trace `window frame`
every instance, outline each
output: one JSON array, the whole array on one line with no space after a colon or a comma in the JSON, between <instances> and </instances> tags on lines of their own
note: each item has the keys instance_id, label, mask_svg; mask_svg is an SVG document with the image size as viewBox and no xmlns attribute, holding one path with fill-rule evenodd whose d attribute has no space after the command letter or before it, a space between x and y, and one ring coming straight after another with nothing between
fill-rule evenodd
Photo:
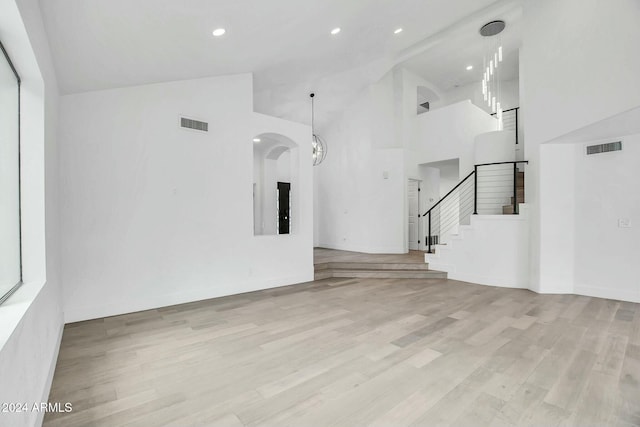
<instances>
[{"instance_id":1,"label":"window frame","mask_svg":"<svg viewBox=\"0 0 640 427\"><path fill-rule=\"evenodd\" d=\"M13 73L17 81L18 91L18 114L17 118L18 122L18 201L18 226L19 248L19 273L20 275L18 283L16 284L4 294L0 296L0 307L23 283L23 258L22 235L22 212L21 159L21 78L1 41L0 42L0 50L2 53Z\"/></svg>"}]
</instances>

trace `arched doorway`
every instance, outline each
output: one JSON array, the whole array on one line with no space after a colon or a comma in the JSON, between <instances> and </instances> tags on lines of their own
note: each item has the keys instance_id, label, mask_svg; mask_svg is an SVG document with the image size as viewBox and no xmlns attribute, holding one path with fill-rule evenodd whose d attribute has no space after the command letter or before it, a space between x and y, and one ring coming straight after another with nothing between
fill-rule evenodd
<instances>
[{"instance_id":1,"label":"arched doorway","mask_svg":"<svg viewBox=\"0 0 640 427\"><path fill-rule=\"evenodd\" d=\"M297 144L289 138L283 135L275 133L263 133L253 138L253 191L254 235L283 235L295 233L298 222L299 188L298 165L299 157Z\"/></svg>"}]
</instances>

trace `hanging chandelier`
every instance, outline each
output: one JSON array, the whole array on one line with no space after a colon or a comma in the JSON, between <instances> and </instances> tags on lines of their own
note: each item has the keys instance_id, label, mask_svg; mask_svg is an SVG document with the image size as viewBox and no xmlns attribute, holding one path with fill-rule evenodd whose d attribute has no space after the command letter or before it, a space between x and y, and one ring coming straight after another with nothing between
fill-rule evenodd
<instances>
[{"instance_id":1,"label":"hanging chandelier","mask_svg":"<svg viewBox=\"0 0 640 427\"><path fill-rule=\"evenodd\" d=\"M314 125L314 99L315 93L310 93L311 102L312 136L312 152L313 166L317 166L325 159L327 152L327 147L326 143L320 136L316 135Z\"/></svg>"},{"instance_id":2,"label":"hanging chandelier","mask_svg":"<svg viewBox=\"0 0 640 427\"><path fill-rule=\"evenodd\" d=\"M498 121L498 130L503 130L503 113L501 103L500 71L501 69L500 65L503 61L503 48L500 34L504 29L506 25L504 21L496 20L483 25L480 29L480 34L484 37L491 38L484 56L484 71L482 83L482 91L484 99L492 113L495 114Z\"/></svg>"}]
</instances>

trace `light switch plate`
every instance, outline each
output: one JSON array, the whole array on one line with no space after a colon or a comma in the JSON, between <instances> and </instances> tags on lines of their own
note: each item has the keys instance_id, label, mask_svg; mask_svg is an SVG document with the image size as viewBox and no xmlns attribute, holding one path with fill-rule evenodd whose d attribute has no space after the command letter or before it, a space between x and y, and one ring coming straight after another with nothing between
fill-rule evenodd
<instances>
[{"instance_id":1,"label":"light switch plate","mask_svg":"<svg viewBox=\"0 0 640 427\"><path fill-rule=\"evenodd\" d=\"M630 218L620 218L618 221L618 227L621 228L631 228Z\"/></svg>"}]
</instances>

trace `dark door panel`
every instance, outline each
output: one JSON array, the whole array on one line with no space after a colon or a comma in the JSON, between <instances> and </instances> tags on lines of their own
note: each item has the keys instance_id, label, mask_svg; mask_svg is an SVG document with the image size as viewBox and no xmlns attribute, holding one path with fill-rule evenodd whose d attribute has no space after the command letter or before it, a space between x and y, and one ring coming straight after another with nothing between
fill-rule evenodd
<instances>
[{"instance_id":1,"label":"dark door panel","mask_svg":"<svg viewBox=\"0 0 640 427\"><path fill-rule=\"evenodd\" d=\"M290 234L290 190L291 184L284 182L277 182L278 198L278 234Z\"/></svg>"}]
</instances>

